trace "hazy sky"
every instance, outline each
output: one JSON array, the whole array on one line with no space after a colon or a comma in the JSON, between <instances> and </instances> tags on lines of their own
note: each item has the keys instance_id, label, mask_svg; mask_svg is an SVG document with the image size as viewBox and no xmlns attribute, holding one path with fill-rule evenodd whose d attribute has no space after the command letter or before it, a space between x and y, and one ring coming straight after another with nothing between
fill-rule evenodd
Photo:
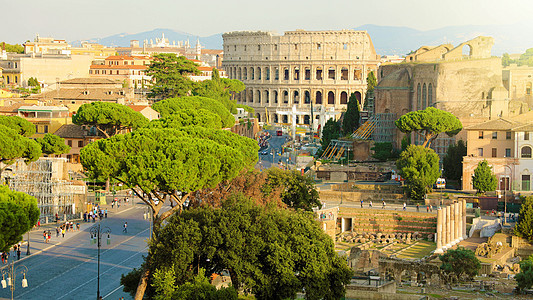
<instances>
[{"instance_id":1,"label":"hazy sky","mask_svg":"<svg viewBox=\"0 0 533 300\"><path fill-rule=\"evenodd\" d=\"M365 24L404 26L422 30L426 30L455 25L522 24L533 24L533 0L527 0L374 0L327 0L323 1L313 0L205 0L201 1L152 0L148 1L130 0L0 0L2 27L0 31L0 39L10 43L21 43L28 39L33 40L37 32L42 36L51 36L72 41L107 36L123 32L132 33L147 31L157 28L166 28L187 32L194 35L205 36L235 30L272 30L280 32L297 29L316 30L329 30L353 28ZM523 32L531 36L533 32Z\"/></svg>"}]
</instances>

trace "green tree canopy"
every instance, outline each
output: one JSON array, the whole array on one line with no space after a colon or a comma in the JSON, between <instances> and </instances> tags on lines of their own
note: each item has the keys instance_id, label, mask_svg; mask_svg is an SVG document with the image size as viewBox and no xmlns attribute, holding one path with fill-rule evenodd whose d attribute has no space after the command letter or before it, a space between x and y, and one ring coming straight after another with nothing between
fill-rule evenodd
<instances>
[{"instance_id":1,"label":"green tree canopy","mask_svg":"<svg viewBox=\"0 0 533 300\"><path fill-rule=\"evenodd\" d=\"M245 89L245 85L241 81L234 79L220 78L218 70L215 68L213 68L212 76L212 80L206 80L196 83L192 93L196 96L200 96L209 98L214 99L219 101L232 113L237 113L237 105L234 99L234 95L241 92Z\"/></svg>"},{"instance_id":2,"label":"green tree canopy","mask_svg":"<svg viewBox=\"0 0 533 300\"><path fill-rule=\"evenodd\" d=\"M203 207L184 211L179 217L173 216L162 229L158 242L151 245L149 262L157 274L159 270L172 271L175 285L179 286L190 280L199 268L205 269L208 274L229 270L233 286L237 289L241 288L254 294L257 299L281 299L294 298L302 291L307 299L339 299L344 296L345 286L350 280L352 272L347 265L345 260L336 254L332 239L324 233L310 212L292 211L271 206L258 206L248 199L239 197L223 203L222 208Z\"/></svg>"},{"instance_id":3,"label":"green tree canopy","mask_svg":"<svg viewBox=\"0 0 533 300\"><path fill-rule=\"evenodd\" d=\"M30 137L35 134L36 130L36 126L32 123L23 118L16 116L0 116L0 125L3 125L14 130L19 134L26 137Z\"/></svg>"},{"instance_id":4,"label":"green tree canopy","mask_svg":"<svg viewBox=\"0 0 533 300\"><path fill-rule=\"evenodd\" d=\"M465 144L463 140L458 140L456 144L451 144L448 148L447 153L443 160L444 176L448 179L456 180L460 180L462 176L462 166L463 158L467 153L467 149Z\"/></svg>"},{"instance_id":5,"label":"green tree canopy","mask_svg":"<svg viewBox=\"0 0 533 300\"><path fill-rule=\"evenodd\" d=\"M157 100L181 96L186 96L193 89L194 83L188 76L191 75L197 75L201 72L197 69L197 64L189 60L184 56L177 56L173 53L164 53L155 55L153 60L145 73L152 77L153 82L148 97L153 98Z\"/></svg>"},{"instance_id":6,"label":"green tree canopy","mask_svg":"<svg viewBox=\"0 0 533 300\"><path fill-rule=\"evenodd\" d=\"M42 153L49 155L53 154L57 155L64 154L68 153L70 151L71 147L65 144L65 140L54 134L48 133L42 138L36 138L36 142L40 144Z\"/></svg>"},{"instance_id":7,"label":"green tree canopy","mask_svg":"<svg viewBox=\"0 0 533 300\"><path fill-rule=\"evenodd\" d=\"M519 291L523 291L525 289L529 289L533 287L533 255L530 255L527 259L520 262L520 271L516 276L515 278L517 282L517 287Z\"/></svg>"},{"instance_id":8,"label":"green tree canopy","mask_svg":"<svg viewBox=\"0 0 533 300\"><path fill-rule=\"evenodd\" d=\"M359 127L359 104L355 93L352 93L349 99L346 112L345 112L342 124L342 130L345 136L352 133Z\"/></svg>"},{"instance_id":9,"label":"green tree canopy","mask_svg":"<svg viewBox=\"0 0 533 300\"><path fill-rule=\"evenodd\" d=\"M218 130L192 126L179 129L140 129L124 135L120 134L107 139L99 140L83 148L80 155L81 162L91 178L113 178L131 188L139 198L149 206L154 216L153 220L154 234L151 242L157 242L159 227L163 220L181 210L183 204L188 198L191 192L207 187L214 187L223 180L230 180L238 175L241 170L252 167L257 161L258 144L253 140L225 130ZM150 269L144 269L136 296L142 297L146 288ZM162 213L163 205L170 203L172 208Z\"/></svg>"},{"instance_id":10,"label":"green tree canopy","mask_svg":"<svg viewBox=\"0 0 533 300\"><path fill-rule=\"evenodd\" d=\"M440 133L445 133L450 136L456 135L458 133L462 130L462 123L455 116L448 112L431 107L429 107L423 110L413 111L403 115L397 120L395 122L396 127L401 131L405 133L409 133L414 132L424 138L423 147L429 147L432 141L437 138Z\"/></svg>"},{"instance_id":11,"label":"green tree canopy","mask_svg":"<svg viewBox=\"0 0 533 300\"><path fill-rule=\"evenodd\" d=\"M31 139L21 135L17 131L0 124L0 162L10 166L16 159L24 158L27 163L37 160L42 154L40 145L38 143Z\"/></svg>"},{"instance_id":12,"label":"green tree canopy","mask_svg":"<svg viewBox=\"0 0 533 300\"><path fill-rule=\"evenodd\" d=\"M84 104L80 107L75 115L73 115L73 123L79 125L89 125L94 126L108 138L111 136L116 134L123 130L132 129L136 129L145 126L149 120L140 113L135 111L129 107L121 104L98 101Z\"/></svg>"},{"instance_id":13,"label":"green tree canopy","mask_svg":"<svg viewBox=\"0 0 533 300\"><path fill-rule=\"evenodd\" d=\"M533 196L523 197L521 208L519 214L518 221L514 229L516 235L526 239L531 242L533 242Z\"/></svg>"},{"instance_id":14,"label":"green tree canopy","mask_svg":"<svg viewBox=\"0 0 533 300\"><path fill-rule=\"evenodd\" d=\"M440 175L439 164L439 156L431 149L425 148L422 146L410 145L400 154L400 158L396 161L396 165L399 171L399 174L404 178L407 185L407 190L411 198L417 200L422 200L431 187Z\"/></svg>"},{"instance_id":15,"label":"green tree canopy","mask_svg":"<svg viewBox=\"0 0 533 300\"><path fill-rule=\"evenodd\" d=\"M3 46L6 52L17 53L21 54L24 53L24 48L22 45L16 44L8 44L4 42L2 42L1 44L0 42L0 47Z\"/></svg>"},{"instance_id":16,"label":"green tree canopy","mask_svg":"<svg viewBox=\"0 0 533 300\"><path fill-rule=\"evenodd\" d=\"M201 109L195 110L186 108L174 111L174 113L164 118L160 119L153 120L145 127L150 128L178 128L188 126L197 126L216 129L222 129L222 121L219 115L210 111L205 109Z\"/></svg>"},{"instance_id":17,"label":"green tree canopy","mask_svg":"<svg viewBox=\"0 0 533 300\"><path fill-rule=\"evenodd\" d=\"M322 151L324 151L329 145L333 139L338 139L340 134L340 127L339 123L332 118L325 123L325 124L322 130L322 136L321 143Z\"/></svg>"},{"instance_id":18,"label":"green tree canopy","mask_svg":"<svg viewBox=\"0 0 533 300\"><path fill-rule=\"evenodd\" d=\"M225 108L219 101L209 98L197 96L188 96L190 97L168 98L153 104L152 108L160 113L163 118L167 117L179 110L188 109L192 110L205 109L210 111L219 115L222 121L222 127L227 128L232 127L235 123L235 119L228 109Z\"/></svg>"},{"instance_id":19,"label":"green tree canopy","mask_svg":"<svg viewBox=\"0 0 533 300\"><path fill-rule=\"evenodd\" d=\"M310 211L315 207L320 207L321 203L319 200L319 196L315 186L315 183L312 177L304 175L296 171L287 171L276 168L271 168L266 171L268 175L266 184L262 189L269 192L281 186L281 196L282 200L288 207Z\"/></svg>"},{"instance_id":20,"label":"green tree canopy","mask_svg":"<svg viewBox=\"0 0 533 300\"><path fill-rule=\"evenodd\" d=\"M392 158L397 158L398 156L398 151L394 149L392 143L388 142L380 142L382 143L376 142L378 143L374 143L374 146L370 149L375 152L372 155L372 157L380 161L385 161Z\"/></svg>"},{"instance_id":21,"label":"green tree canopy","mask_svg":"<svg viewBox=\"0 0 533 300\"><path fill-rule=\"evenodd\" d=\"M487 164L489 163L485 160L479 162L477 167L474 171L474 175L472 177L473 188L477 190L478 193L484 193L488 191L492 191L496 190L497 186L497 181L496 177L492 172L492 168Z\"/></svg>"},{"instance_id":22,"label":"green tree canopy","mask_svg":"<svg viewBox=\"0 0 533 300\"><path fill-rule=\"evenodd\" d=\"M481 269L481 265L475 254L472 250L461 247L456 248L458 249L452 249L448 250L445 254L438 256L442 263L440 267L444 272L447 277L445 277L448 282L457 280L460 281L464 278L471 280L474 276L478 274L479 270Z\"/></svg>"},{"instance_id":23,"label":"green tree canopy","mask_svg":"<svg viewBox=\"0 0 533 300\"><path fill-rule=\"evenodd\" d=\"M40 214L40 212L37 206L37 199L24 193L12 191L7 186L0 186L0 252L4 252L9 251L9 248L16 243L22 240L22 235L29 230L36 224Z\"/></svg>"},{"instance_id":24,"label":"green tree canopy","mask_svg":"<svg viewBox=\"0 0 533 300\"><path fill-rule=\"evenodd\" d=\"M367 80L366 78L367 84L367 92L372 92L377 85L377 80L373 71L371 71L367 76Z\"/></svg>"}]
</instances>

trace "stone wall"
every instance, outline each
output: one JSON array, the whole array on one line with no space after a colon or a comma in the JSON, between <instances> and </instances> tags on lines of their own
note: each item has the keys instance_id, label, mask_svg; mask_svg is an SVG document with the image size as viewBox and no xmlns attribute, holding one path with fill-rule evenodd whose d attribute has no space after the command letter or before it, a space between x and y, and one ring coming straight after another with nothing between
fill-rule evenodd
<instances>
[{"instance_id":1,"label":"stone wall","mask_svg":"<svg viewBox=\"0 0 533 300\"><path fill-rule=\"evenodd\" d=\"M516 255L522 257L520 258L525 259L531 255L533 255L533 244L528 242L527 240L517 236L513 236L512 239L512 247L516 249Z\"/></svg>"}]
</instances>

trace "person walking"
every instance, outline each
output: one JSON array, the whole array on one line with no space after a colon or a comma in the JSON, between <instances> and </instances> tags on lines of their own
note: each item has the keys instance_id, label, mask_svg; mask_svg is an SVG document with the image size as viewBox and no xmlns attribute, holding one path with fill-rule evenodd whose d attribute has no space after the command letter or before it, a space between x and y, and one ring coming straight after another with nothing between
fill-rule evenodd
<instances>
[{"instance_id":1,"label":"person walking","mask_svg":"<svg viewBox=\"0 0 533 300\"><path fill-rule=\"evenodd\" d=\"M65 235L66 230L64 226L61 231L62 235L62 239L63 237L64 239Z\"/></svg>"},{"instance_id":2,"label":"person walking","mask_svg":"<svg viewBox=\"0 0 533 300\"><path fill-rule=\"evenodd\" d=\"M369 204L369 208L372 208L372 202L370 199Z\"/></svg>"},{"instance_id":3,"label":"person walking","mask_svg":"<svg viewBox=\"0 0 533 300\"><path fill-rule=\"evenodd\" d=\"M45 244L46 243L48 242L47 239L47 235L46 231L47 230L43 231L43 236Z\"/></svg>"},{"instance_id":4,"label":"person walking","mask_svg":"<svg viewBox=\"0 0 533 300\"><path fill-rule=\"evenodd\" d=\"M404 201L403 206L403 211L406 211L406 204Z\"/></svg>"},{"instance_id":5,"label":"person walking","mask_svg":"<svg viewBox=\"0 0 533 300\"><path fill-rule=\"evenodd\" d=\"M382 199L382 209L385 209L386 205L385 201Z\"/></svg>"},{"instance_id":6,"label":"person walking","mask_svg":"<svg viewBox=\"0 0 533 300\"><path fill-rule=\"evenodd\" d=\"M108 212L107 208L106 210L105 208L105 218L107 218Z\"/></svg>"},{"instance_id":7,"label":"person walking","mask_svg":"<svg viewBox=\"0 0 533 300\"><path fill-rule=\"evenodd\" d=\"M417 202L416 209L418 213L419 211L419 205Z\"/></svg>"},{"instance_id":8,"label":"person walking","mask_svg":"<svg viewBox=\"0 0 533 300\"><path fill-rule=\"evenodd\" d=\"M126 233L127 233L127 225L128 227L127 222L125 222L123 226L123 232Z\"/></svg>"},{"instance_id":9,"label":"person walking","mask_svg":"<svg viewBox=\"0 0 533 300\"><path fill-rule=\"evenodd\" d=\"M360 201L361 205L360 203L361 208L363 208L363 200Z\"/></svg>"},{"instance_id":10,"label":"person walking","mask_svg":"<svg viewBox=\"0 0 533 300\"><path fill-rule=\"evenodd\" d=\"M21 251L20 247L21 246L17 247L17 253L16 251L17 255L17 260L20 260L21 255Z\"/></svg>"}]
</instances>

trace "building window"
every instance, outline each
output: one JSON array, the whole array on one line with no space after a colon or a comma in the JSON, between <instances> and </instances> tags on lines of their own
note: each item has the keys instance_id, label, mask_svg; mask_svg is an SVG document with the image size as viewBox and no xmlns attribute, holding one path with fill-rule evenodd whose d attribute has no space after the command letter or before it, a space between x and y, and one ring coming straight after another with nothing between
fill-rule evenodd
<instances>
[{"instance_id":1,"label":"building window","mask_svg":"<svg viewBox=\"0 0 533 300\"><path fill-rule=\"evenodd\" d=\"M511 140L512 136L512 132L506 132L506 140Z\"/></svg>"},{"instance_id":2,"label":"building window","mask_svg":"<svg viewBox=\"0 0 533 300\"><path fill-rule=\"evenodd\" d=\"M348 45L349 44L345 43L343 45L343 50L347 50L348 49Z\"/></svg>"},{"instance_id":3,"label":"building window","mask_svg":"<svg viewBox=\"0 0 533 300\"><path fill-rule=\"evenodd\" d=\"M483 139L483 131L479 131L479 137L478 135L479 139Z\"/></svg>"},{"instance_id":4,"label":"building window","mask_svg":"<svg viewBox=\"0 0 533 300\"><path fill-rule=\"evenodd\" d=\"M328 78L334 80L335 78L335 70L334 68L330 68L328 71Z\"/></svg>"},{"instance_id":5,"label":"building window","mask_svg":"<svg viewBox=\"0 0 533 300\"><path fill-rule=\"evenodd\" d=\"M289 80L289 72L288 68L285 68L284 71L284 80Z\"/></svg>"},{"instance_id":6,"label":"building window","mask_svg":"<svg viewBox=\"0 0 533 300\"><path fill-rule=\"evenodd\" d=\"M531 158L531 147L527 146L526 146L521 149L521 157L524 158Z\"/></svg>"},{"instance_id":7,"label":"building window","mask_svg":"<svg viewBox=\"0 0 533 300\"><path fill-rule=\"evenodd\" d=\"M492 148L492 156L493 158L497 157L497 148Z\"/></svg>"},{"instance_id":8,"label":"building window","mask_svg":"<svg viewBox=\"0 0 533 300\"><path fill-rule=\"evenodd\" d=\"M505 151L505 157L511 157L511 149L510 148L506 148Z\"/></svg>"},{"instance_id":9,"label":"building window","mask_svg":"<svg viewBox=\"0 0 533 300\"><path fill-rule=\"evenodd\" d=\"M317 46L317 50L321 50L321 44L318 43Z\"/></svg>"},{"instance_id":10,"label":"building window","mask_svg":"<svg viewBox=\"0 0 533 300\"><path fill-rule=\"evenodd\" d=\"M311 79L311 75L309 74L311 74L311 70L308 68L306 68L305 71L305 80L309 80Z\"/></svg>"},{"instance_id":11,"label":"building window","mask_svg":"<svg viewBox=\"0 0 533 300\"><path fill-rule=\"evenodd\" d=\"M522 190L525 191L530 191L530 175L522 175Z\"/></svg>"},{"instance_id":12,"label":"building window","mask_svg":"<svg viewBox=\"0 0 533 300\"><path fill-rule=\"evenodd\" d=\"M84 146L83 141L78 141L78 146L79 148L83 148Z\"/></svg>"},{"instance_id":13,"label":"building window","mask_svg":"<svg viewBox=\"0 0 533 300\"><path fill-rule=\"evenodd\" d=\"M35 129L36 133L39 133L39 126L37 125L35 125Z\"/></svg>"},{"instance_id":14,"label":"building window","mask_svg":"<svg viewBox=\"0 0 533 300\"><path fill-rule=\"evenodd\" d=\"M322 80L322 70L321 68L317 68L316 71L316 80Z\"/></svg>"},{"instance_id":15,"label":"building window","mask_svg":"<svg viewBox=\"0 0 533 300\"><path fill-rule=\"evenodd\" d=\"M44 133L48 133L48 125L44 125Z\"/></svg>"},{"instance_id":16,"label":"building window","mask_svg":"<svg viewBox=\"0 0 533 300\"><path fill-rule=\"evenodd\" d=\"M478 148L478 155L479 157L483 157L483 148Z\"/></svg>"},{"instance_id":17,"label":"building window","mask_svg":"<svg viewBox=\"0 0 533 300\"><path fill-rule=\"evenodd\" d=\"M67 140L67 145L70 147L72 147L72 140Z\"/></svg>"},{"instance_id":18,"label":"building window","mask_svg":"<svg viewBox=\"0 0 533 300\"><path fill-rule=\"evenodd\" d=\"M492 139L497 139L498 133L497 131L496 131L492 133Z\"/></svg>"},{"instance_id":19,"label":"building window","mask_svg":"<svg viewBox=\"0 0 533 300\"><path fill-rule=\"evenodd\" d=\"M529 140L529 132L524 132L524 140Z\"/></svg>"}]
</instances>

